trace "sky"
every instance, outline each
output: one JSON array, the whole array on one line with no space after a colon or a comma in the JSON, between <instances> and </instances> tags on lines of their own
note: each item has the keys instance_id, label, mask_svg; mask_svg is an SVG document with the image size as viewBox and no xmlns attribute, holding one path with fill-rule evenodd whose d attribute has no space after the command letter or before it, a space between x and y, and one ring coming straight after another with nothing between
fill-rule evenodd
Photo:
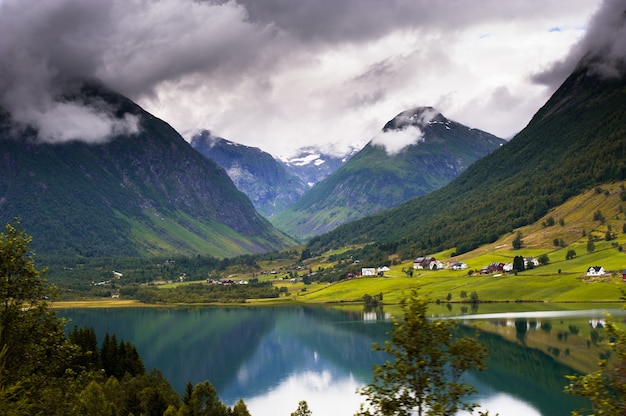
<instances>
[{"instance_id":1,"label":"sky","mask_svg":"<svg viewBox=\"0 0 626 416\"><path fill-rule=\"evenodd\" d=\"M304 146L316 145L331 153L341 154L353 146L361 146L378 134L386 122L404 110L431 105L450 119L508 139L521 130L571 72L581 57L595 49L609 56L597 69L609 73L624 62L626 43L624 25L626 4L625 0L461 0L436 2L421 0L0 0L0 104L19 122L36 127L42 141L59 142L74 140L102 142L114 135L139 131L136 118L116 119L105 105L68 102L62 94L79 79L96 79L140 104L143 108L170 124L187 139L204 128L219 136L281 156L287 156Z\"/></svg>"}]
</instances>

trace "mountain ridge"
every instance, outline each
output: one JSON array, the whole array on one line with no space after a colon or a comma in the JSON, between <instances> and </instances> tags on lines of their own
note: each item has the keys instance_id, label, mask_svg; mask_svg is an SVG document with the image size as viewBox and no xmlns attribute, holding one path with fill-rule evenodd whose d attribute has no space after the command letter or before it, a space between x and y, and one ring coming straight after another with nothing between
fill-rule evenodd
<instances>
[{"instance_id":1,"label":"mountain ridge","mask_svg":"<svg viewBox=\"0 0 626 416\"><path fill-rule=\"evenodd\" d=\"M270 220L276 227L297 238L304 240L314 235L321 234L347 222L396 206L414 197L425 194L446 184L474 162L503 144L504 140L485 132L471 128L447 119L432 107L417 107L400 113L384 125L381 134L373 139L344 165L315 186L289 208Z\"/></svg>"},{"instance_id":2,"label":"mountain ridge","mask_svg":"<svg viewBox=\"0 0 626 416\"><path fill-rule=\"evenodd\" d=\"M28 137L16 134L6 111L0 125L4 127L0 144L0 159L3 160L0 185L0 219L7 222L18 216L24 225L35 237L35 248L40 252L87 256L123 255L130 256L174 252L216 254L222 256L259 252L285 247L290 244L289 238L277 231L257 212L244 194L238 191L224 170L199 154L167 123L146 112L130 100L97 84L85 84L80 91L81 101L102 100L115 109L117 118L129 113L139 118L141 129L136 135L117 136L105 143L91 144L75 141L61 144L37 143L33 130Z\"/></svg>"},{"instance_id":3,"label":"mountain ridge","mask_svg":"<svg viewBox=\"0 0 626 416\"><path fill-rule=\"evenodd\" d=\"M469 168L447 186L395 208L340 227L332 232L312 239L308 245L314 250L348 242L374 242L379 245L394 242L394 250L407 258L425 252L436 252L453 246L459 254L483 244L493 242L501 235L521 226L531 223L549 210L574 195L597 184L626 178L626 77L622 74L619 78L603 79L588 72L584 66L579 66L563 83L523 130L510 141Z\"/></svg>"}]
</instances>

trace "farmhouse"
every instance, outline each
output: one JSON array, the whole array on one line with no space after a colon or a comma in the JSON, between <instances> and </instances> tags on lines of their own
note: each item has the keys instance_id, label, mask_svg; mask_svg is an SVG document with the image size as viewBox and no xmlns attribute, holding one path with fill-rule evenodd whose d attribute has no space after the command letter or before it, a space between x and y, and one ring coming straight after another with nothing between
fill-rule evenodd
<instances>
[{"instance_id":1,"label":"farmhouse","mask_svg":"<svg viewBox=\"0 0 626 416\"><path fill-rule=\"evenodd\" d=\"M362 268L361 271L361 275L364 276L375 276L376 274L376 269L372 267L373 268Z\"/></svg>"},{"instance_id":2,"label":"farmhouse","mask_svg":"<svg viewBox=\"0 0 626 416\"><path fill-rule=\"evenodd\" d=\"M451 263L449 267L452 270L463 270L468 268L467 264L462 262L453 262L455 263Z\"/></svg>"},{"instance_id":3,"label":"farmhouse","mask_svg":"<svg viewBox=\"0 0 626 416\"><path fill-rule=\"evenodd\" d=\"M602 266L591 266L587 271L587 276L600 276L605 275L606 272Z\"/></svg>"},{"instance_id":4,"label":"farmhouse","mask_svg":"<svg viewBox=\"0 0 626 416\"><path fill-rule=\"evenodd\" d=\"M525 258L524 259L524 264L525 268L529 268L529 265L530 264L532 265L531 268L534 266L535 267L539 266L540 264L538 260L533 257L527 257Z\"/></svg>"},{"instance_id":5,"label":"farmhouse","mask_svg":"<svg viewBox=\"0 0 626 416\"><path fill-rule=\"evenodd\" d=\"M379 276L383 276L385 272L391 271L389 270L391 269L387 266L381 266L377 268L377 273Z\"/></svg>"},{"instance_id":6,"label":"farmhouse","mask_svg":"<svg viewBox=\"0 0 626 416\"><path fill-rule=\"evenodd\" d=\"M437 264L435 258L433 257L419 257L414 260L413 264L413 268L416 269L431 269L433 264Z\"/></svg>"},{"instance_id":7,"label":"farmhouse","mask_svg":"<svg viewBox=\"0 0 626 416\"><path fill-rule=\"evenodd\" d=\"M493 262L495 263L490 263L489 265L482 268L481 267L480 273L483 274L488 274L492 273L501 272L504 270L505 264L503 263Z\"/></svg>"}]
</instances>

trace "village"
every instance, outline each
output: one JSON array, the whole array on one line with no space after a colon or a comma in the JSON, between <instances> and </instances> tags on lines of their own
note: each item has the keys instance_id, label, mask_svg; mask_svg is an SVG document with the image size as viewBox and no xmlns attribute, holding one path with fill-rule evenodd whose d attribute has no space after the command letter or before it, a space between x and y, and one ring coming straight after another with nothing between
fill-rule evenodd
<instances>
[{"instance_id":1,"label":"village","mask_svg":"<svg viewBox=\"0 0 626 416\"><path fill-rule=\"evenodd\" d=\"M502 273L513 273L524 270L531 269L538 267L547 263L547 261L543 262L536 258L532 257L520 257L520 261L523 261L523 268L519 264L516 268L515 262L504 263L500 262L493 262L477 270L469 270L468 275L478 274L483 275ZM428 270L432 271L448 269L449 270L464 270L468 269L468 264L459 261L447 262L443 262L433 257L417 257L413 262L412 270ZM384 276L385 273L391 269L387 266L380 266L378 267L362 267L361 272L356 274L348 273L345 278L361 277ZM607 271L601 266L590 266L586 272L586 276L591 277L597 277L606 275ZM622 281L626 282L626 270L621 270Z\"/></svg>"}]
</instances>

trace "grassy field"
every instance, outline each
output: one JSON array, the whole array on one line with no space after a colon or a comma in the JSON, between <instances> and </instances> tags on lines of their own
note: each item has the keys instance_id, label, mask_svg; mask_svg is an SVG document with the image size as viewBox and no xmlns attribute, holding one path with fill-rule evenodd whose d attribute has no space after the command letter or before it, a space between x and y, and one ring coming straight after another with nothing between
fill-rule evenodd
<instances>
[{"instance_id":1,"label":"grassy field","mask_svg":"<svg viewBox=\"0 0 626 416\"><path fill-rule=\"evenodd\" d=\"M371 296L382 294L385 305L397 304L414 288L434 302L458 304L467 303L474 291L480 302L518 302L527 306L535 302L564 303L623 302L626 283L622 282L622 270L626 269L626 255L622 249L626 242L626 217L622 200L623 184L608 184L600 188L595 188L575 197L551 211L535 223L512 231L491 244L482 246L470 252L455 256L453 248L437 253L420 253L425 256L432 256L446 264L458 261L468 264L468 270L415 270L411 278L403 271L412 268L412 258L395 265L382 277L362 277L337 282L304 284L301 279L311 271L333 268L347 247L307 260L296 268L296 262L292 257L259 262L259 268L248 270L242 267L228 271L224 278L269 280L277 287L287 291L279 299L259 301L249 300L245 304L280 304L292 302L318 304L323 303L342 304L359 303L366 294ZM549 263L515 274L498 273L482 275L476 271L492 263L512 263L515 256L537 257L548 255ZM142 306L138 303L114 299L105 301L72 302L63 307L90 307L93 303L100 307ZM605 276L590 278L585 275L590 266L601 266L608 272ZM522 247L514 250L511 244L519 232L522 237ZM378 267L380 264L360 264L359 267ZM566 261L566 255L573 250L576 254ZM164 289L173 287L182 283L159 286ZM588 249L590 236L593 241L593 250Z\"/></svg>"},{"instance_id":2,"label":"grassy field","mask_svg":"<svg viewBox=\"0 0 626 416\"><path fill-rule=\"evenodd\" d=\"M110 308L141 307L151 307L158 306L142 303L136 300L118 299L96 299L92 300L70 301L60 301L51 303L51 307L55 309L78 308Z\"/></svg>"},{"instance_id":3,"label":"grassy field","mask_svg":"<svg viewBox=\"0 0 626 416\"><path fill-rule=\"evenodd\" d=\"M464 302L470 300L460 295L476 292L480 301L511 302L622 302L626 285L622 280L621 273L626 267L626 254L621 250L626 241L625 227L626 219L621 198L622 184L609 184L602 187L587 191L555 209L534 224L515 230L494 242L467 253L452 257L454 248L438 253L424 253L444 262L461 261L468 265L468 269L460 271L444 270L431 271L417 270L413 277L407 277L403 270L412 267L410 260L393 266L384 277L361 278L332 284L314 284L307 287L307 291L296 295L299 301L316 303L327 302L349 302L358 301L366 294L372 295L383 293L384 303L397 303L408 290L414 289L436 301L446 301L450 294L452 302ZM512 263L514 256L537 257L546 254L550 260L548 264L515 274L468 275L468 271L476 271L493 262ZM586 271L592 266L601 266L607 271L607 275L597 278L586 277ZM519 249L512 249L512 242L519 231L522 236L523 246ZM589 236L593 237L594 251L587 251ZM573 249L577 255L566 261L566 254ZM611 232L614 238L606 240L606 232Z\"/></svg>"}]
</instances>

